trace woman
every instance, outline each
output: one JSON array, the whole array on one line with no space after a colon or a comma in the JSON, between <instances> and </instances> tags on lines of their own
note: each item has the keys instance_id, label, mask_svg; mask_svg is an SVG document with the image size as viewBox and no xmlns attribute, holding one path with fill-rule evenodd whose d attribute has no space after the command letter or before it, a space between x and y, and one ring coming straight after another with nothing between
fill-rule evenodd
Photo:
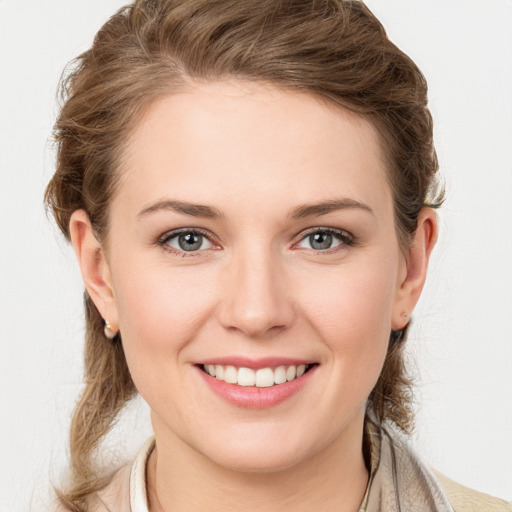
<instances>
[{"instance_id":1,"label":"woman","mask_svg":"<svg viewBox=\"0 0 512 512\"><path fill-rule=\"evenodd\" d=\"M402 435L411 427L410 390L402 353L411 314L425 282L427 264L438 234L435 207L442 202L424 79L414 63L388 40L379 22L360 1L156 1L144 0L119 12L100 30L90 51L82 55L65 85L66 100L57 123L58 166L45 196L64 234L72 241L86 286L86 385L71 425L71 484L59 496L65 510L100 510L169 511L209 509L276 510L285 504L295 510L458 510L459 496L483 508L484 498L437 477L412 452ZM138 392L150 406L155 437L144 446L134 464L103 476L94 466L95 450L127 401ZM507 510L505 503L494 500L490 510Z\"/></svg>"}]
</instances>

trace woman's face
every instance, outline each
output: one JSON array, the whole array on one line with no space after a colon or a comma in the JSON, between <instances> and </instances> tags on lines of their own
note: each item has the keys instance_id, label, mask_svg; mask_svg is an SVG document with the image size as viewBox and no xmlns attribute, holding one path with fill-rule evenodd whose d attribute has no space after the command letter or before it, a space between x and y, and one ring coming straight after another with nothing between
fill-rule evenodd
<instances>
[{"instance_id":1,"label":"woman's face","mask_svg":"<svg viewBox=\"0 0 512 512\"><path fill-rule=\"evenodd\" d=\"M396 238L391 193L378 137L371 123L342 109L324 103L309 95L235 81L196 85L188 91L163 98L152 105L135 128L122 159L120 183L111 207L107 256L103 263L103 276L113 295L97 306L120 330L128 364L138 391L151 407L156 438L185 447L223 466L247 471L276 470L292 466L323 452L328 446L351 446L361 433L365 402L382 369L391 328L400 328L407 265ZM208 365L216 369L216 378L207 374Z\"/></svg>"}]
</instances>

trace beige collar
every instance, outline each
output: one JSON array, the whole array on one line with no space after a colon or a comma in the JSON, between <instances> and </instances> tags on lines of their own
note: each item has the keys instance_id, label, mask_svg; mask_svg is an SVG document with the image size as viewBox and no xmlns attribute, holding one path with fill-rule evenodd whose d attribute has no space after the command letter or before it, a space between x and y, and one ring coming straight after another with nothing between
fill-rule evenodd
<instances>
[{"instance_id":1,"label":"beige collar","mask_svg":"<svg viewBox=\"0 0 512 512\"><path fill-rule=\"evenodd\" d=\"M378 424L374 419L366 417L365 426L365 435L368 436L371 448L371 458L370 478L364 499L358 512L454 512L452 507L440 484L425 462L414 452L407 437L393 423Z\"/></svg>"}]
</instances>

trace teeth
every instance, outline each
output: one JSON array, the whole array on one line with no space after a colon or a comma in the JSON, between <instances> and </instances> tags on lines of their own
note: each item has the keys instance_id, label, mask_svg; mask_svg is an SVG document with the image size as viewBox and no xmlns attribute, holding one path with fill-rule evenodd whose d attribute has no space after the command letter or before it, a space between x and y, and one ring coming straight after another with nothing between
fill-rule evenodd
<instances>
[{"instance_id":1,"label":"teeth","mask_svg":"<svg viewBox=\"0 0 512 512\"><path fill-rule=\"evenodd\" d=\"M274 385L274 371L270 368L265 368L257 370L256 375L255 382L257 387L269 387Z\"/></svg>"},{"instance_id":2,"label":"teeth","mask_svg":"<svg viewBox=\"0 0 512 512\"><path fill-rule=\"evenodd\" d=\"M289 366L286 371L286 380L289 381L293 380L296 376L296 367L294 366Z\"/></svg>"},{"instance_id":3,"label":"teeth","mask_svg":"<svg viewBox=\"0 0 512 512\"><path fill-rule=\"evenodd\" d=\"M286 368L283 366L277 367L274 373L274 380L275 384L281 384L287 381L286 376Z\"/></svg>"},{"instance_id":4,"label":"teeth","mask_svg":"<svg viewBox=\"0 0 512 512\"><path fill-rule=\"evenodd\" d=\"M203 365L203 369L211 376L229 383L249 387L269 387L291 381L302 376L310 366L304 364L296 366L280 366L274 369L269 367L256 370L244 367L236 368L235 366L211 365Z\"/></svg>"},{"instance_id":5,"label":"teeth","mask_svg":"<svg viewBox=\"0 0 512 512\"><path fill-rule=\"evenodd\" d=\"M224 378L223 380L228 383L230 383L237 384L238 376L238 370L233 366L225 366Z\"/></svg>"},{"instance_id":6,"label":"teeth","mask_svg":"<svg viewBox=\"0 0 512 512\"><path fill-rule=\"evenodd\" d=\"M254 386L255 384L255 374L254 370L247 368L241 367L238 371L238 385L243 386Z\"/></svg>"},{"instance_id":7,"label":"teeth","mask_svg":"<svg viewBox=\"0 0 512 512\"><path fill-rule=\"evenodd\" d=\"M223 380L225 372L224 371L224 367L221 365L215 365L215 375L218 379Z\"/></svg>"}]
</instances>

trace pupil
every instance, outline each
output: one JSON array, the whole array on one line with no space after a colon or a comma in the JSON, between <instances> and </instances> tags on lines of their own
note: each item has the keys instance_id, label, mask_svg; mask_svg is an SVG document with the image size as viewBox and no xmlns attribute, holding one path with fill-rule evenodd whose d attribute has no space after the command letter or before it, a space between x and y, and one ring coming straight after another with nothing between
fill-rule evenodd
<instances>
[{"instance_id":1,"label":"pupil","mask_svg":"<svg viewBox=\"0 0 512 512\"><path fill-rule=\"evenodd\" d=\"M178 240L180 248L186 251L192 251L196 250L200 248L202 244L202 235L198 234L190 233L180 235Z\"/></svg>"},{"instance_id":2,"label":"pupil","mask_svg":"<svg viewBox=\"0 0 512 512\"><path fill-rule=\"evenodd\" d=\"M332 244L332 235L328 233L323 232L319 232L314 234L310 236L310 243L312 248L322 250L330 248Z\"/></svg>"}]
</instances>

